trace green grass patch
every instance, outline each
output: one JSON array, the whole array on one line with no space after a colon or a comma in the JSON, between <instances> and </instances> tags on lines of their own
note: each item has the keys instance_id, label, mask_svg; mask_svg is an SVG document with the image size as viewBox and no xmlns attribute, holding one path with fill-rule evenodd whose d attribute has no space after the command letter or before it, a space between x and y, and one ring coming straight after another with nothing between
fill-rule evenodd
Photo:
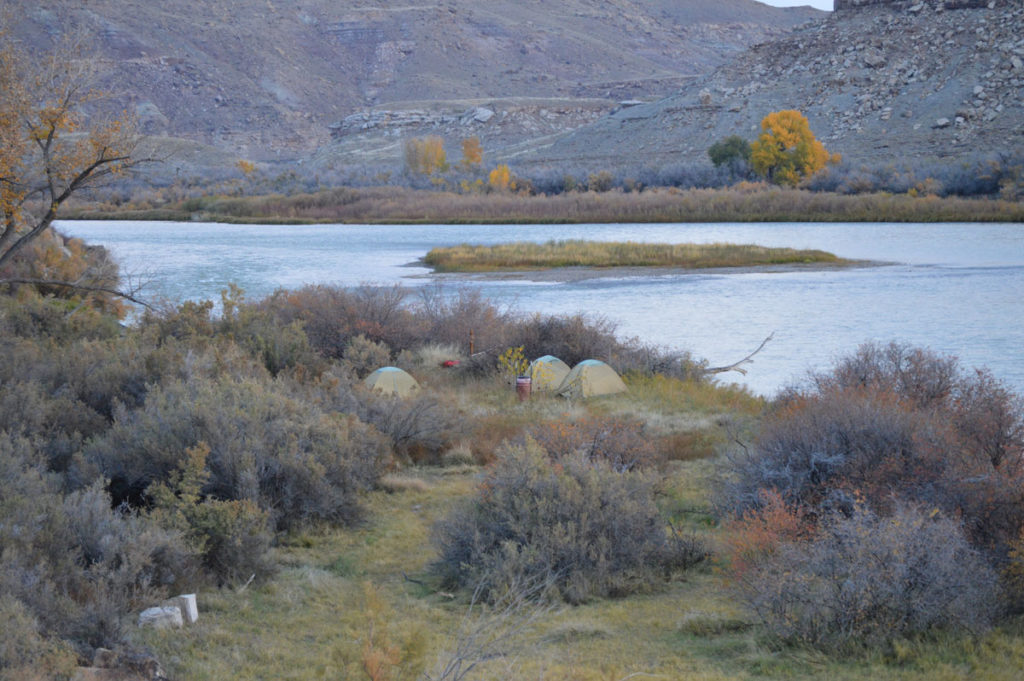
<instances>
[{"instance_id":1,"label":"green grass patch","mask_svg":"<svg viewBox=\"0 0 1024 681\"><path fill-rule=\"evenodd\" d=\"M438 272L481 272L547 269L566 267L667 267L688 269L750 267L774 265L805 264L845 265L852 263L826 251L767 247L750 244L713 243L709 244L678 244L619 242L599 242L579 240L555 240L542 243L518 242L489 246L465 244L451 247L433 248L423 260Z\"/></svg>"}]
</instances>

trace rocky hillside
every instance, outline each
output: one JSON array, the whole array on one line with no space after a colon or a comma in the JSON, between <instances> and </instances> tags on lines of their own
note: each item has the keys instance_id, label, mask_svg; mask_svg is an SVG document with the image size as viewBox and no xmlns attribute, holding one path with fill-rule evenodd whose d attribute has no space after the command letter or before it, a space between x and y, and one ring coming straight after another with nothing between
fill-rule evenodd
<instances>
[{"instance_id":1,"label":"rocky hillside","mask_svg":"<svg viewBox=\"0 0 1024 681\"><path fill-rule=\"evenodd\" d=\"M350 145L354 151L375 149L414 118L420 115L423 129L480 106L496 112L502 138L521 143L524 136L552 134L595 119L622 99L661 97L721 64L731 55L823 13L808 9L776 9L748 0L564 0L555 4L538 0L445 0L420 4L384 0L160 0L4 0L15 20L15 32L32 49L41 49L72 27L86 31L107 68L104 86L120 94L147 134L209 145L230 156L265 160L306 155L332 139L361 134L368 142ZM571 111L570 115L551 118L551 111Z\"/></svg>"},{"instance_id":2,"label":"rocky hillside","mask_svg":"<svg viewBox=\"0 0 1024 681\"><path fill-rule=\"evenodd\" d=\"M816 135L850 162L879 164L908 159L923 160L968 156L974 153L1024 149L1024 7L1019 0L923 0L840 0L834 13L782 37L755 46L707 76L685 85L679 93L657 102L627 108L516 159L520 163L566 163L593 168L622 166L623 159L656 163L706 160L706 149L715 141L732 134L754 140L763 115L779 109L798 109L806 114Z\"/></svg>"}]
</instances>

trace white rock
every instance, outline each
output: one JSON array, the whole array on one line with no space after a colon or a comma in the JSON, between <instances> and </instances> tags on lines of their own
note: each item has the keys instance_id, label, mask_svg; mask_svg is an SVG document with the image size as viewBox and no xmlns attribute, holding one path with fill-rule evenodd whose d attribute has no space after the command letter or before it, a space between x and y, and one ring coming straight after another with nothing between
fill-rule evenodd
<instances>
[{"instance_id":1,"label":"white rock","mask_svg":"<svg viewBox=\"0 0 1024 681\"><path fill-rule=\"evenodd\" d=\"M933 127L936 128L945 128L951 126L951 121L947 118L943 117L936 120L936 121Z\"/></svg>"},{"instance_id":2,"label":"white rock","mask_svg":"<svg viewBox=\"0 0 1024 681\"><path fill-rule=\"evenodd\" d=\"M479 107L474 110L473 119L476 121L482 123L486 123L494 117L495 112L489 109L483 107Z\"/></svg>"},{"instance_id":3,"label":"white rock","mask_svg":"<svg viewBox=\"0 0 1024 681\"><path fill-rule=\"evenodd\" d=\"M164 601L163 606L169 606L176 607L180 610L184 624L194 624L198 619L198 611L196 598L196 594L183 594Z\"/></svg>"},{"instance_id":4,"label":"white rock","mask_svg":"<svg viewBox=\"0 0 1024 681\"><path fill-rule=\"evenodd\" d=\"M183 626L183 620L181 610L175 606L165 606L148 608L140 613L138 623L140 627L150 626L159 629L175 627L179 628Z\"/></svg>"}]
</instances>

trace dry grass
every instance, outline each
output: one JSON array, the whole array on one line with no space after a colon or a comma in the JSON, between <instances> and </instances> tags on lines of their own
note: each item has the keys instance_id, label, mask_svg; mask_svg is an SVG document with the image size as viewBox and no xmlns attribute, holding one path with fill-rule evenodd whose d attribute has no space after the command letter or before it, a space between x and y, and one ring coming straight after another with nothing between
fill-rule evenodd
<instances>
[{"instance_id":1,"label":"dry grass","mask_svg":"<svg viewBox=\"0 0 1024 681\"><path fill-rule=\"evenodd\" d=\"M610 192L528 196L515 194L467 194L388 187L360 189L338 188L310 194L232 198L213 196L192 199L159 209L124 211L118 207L79 208L65 216L72 219L188 220L193 218L219 222L296 223L417 223L421 224L667 222L932 222L955 221L978 222L1024 222L1024 203L992 199L921 197L883 193L844 195L750 183L726 189L692 189L656 188L636 193Z\"/></svg>"},{"instance_id":2,"label":"dry grass","mask_svg":"<svg viewBox=\"0 0 1024 681\"><path fill-rule=\"evenodd\" d=\"M421 478L404 475L391 474L383 477L378 484L379 488L390 493L413 492L427 492L430 488L430 484Z\"/></svg>"},{"instance_id":3,"label":"dry grass","mask_svg":"<svg viewBox=\"0 0 1024 681\"><path fill-rule=\"evenodd\" d=\"M432 668L461 626L469 601L466 593L444 594L433 584L427 569L435 555L429 541L431 526L476 489L479 468L463 464L452 468L410 468L387 479L400 494L381 490L367 495L368 521L358 528L311 530L288 536L277 551L283 569L272 582L253 585L244 591L214 590L199 593L200 620L197 626L177 631L134 630L134 642L154 650L171 678L196 680L233 679L285 679L295 681L368 678L363 663L368 644L391 647L399 653L388 678L413 681ZM957 680L1008 681L1019 678L1019 661L1024 655L1024 619L1013 622L977 641L955 640L905 642L867 659L839 661L800 648L780 649L764 645L755 626L731 596L715 563L672 581L655 593L547 611L508 652L514 657L491 659L473 672L475 680L607 681L634 678L742 681L758 678L865 681L881 678L903 681ZM454 398L479 425L477 435L457 447L461 461L469 448L480 448L479 437L495 429L511 435L539 420L625 413L649 414L659 435L714 433L721 416L754 420L763 405L759 399L736 389L689 384L671 379L630 376L630 393L596 401L570 404L550 396L519 403L510 387L482 381L465 385ZM676 527L714 539L719 532L710 514L709 488L717 469L713 456L671 462L664 471L660 505Z\"/></svg>"},{"instance_id":4,"label":"dry grass","mask_svg":"<svg viewBox=\"0 0 1024 681\"><path fill-rule=\"evenodd\" d=\"M564 240L541 244L520 242L490 246L465 245L431 249L423 261L439 272L479 272L538 269L579 266L588 267L671 267L691 269L702 268L737 267L806 263L850 264L831 253L819 250L802 250L722 243L704 244L659 244L628 242L592 242L580 240Z\"/></svg>"},{"instance_id":5,"label":"dry grass","mask_svg":"<svg viewBox=\"0 0 1024 681\"><path fill-rule=\"evenodd\" d=\"M449 646L468 605L464 593L450 597L431 588L423 573L433 555L426 539L433 521L443 515L454 501L469 494L476 481L472 470L451 476L420 469L429 487L397 495L375 492L368 501L374 520L359 530L312 533L292 538L279 552L286 567L273 582L243 591L212 591L199 594L201 617L198 626L178 631L137 630L134 640L155 650L171 677L201 681L220 679L367 679L361 660L371 624L404 654L392 678L412 679L432 667L440 651ZM731 598L713 567L671 583L658 593L549 611L511 651L517 659L495 659L480 667L477 680L518 679L615 681L640 672L644 678L731 681L766 678L924 681L934 679L1008 681L1019 678L1019 661L1024 653L1024 624L1009 625L977 641L908 642L867 660L838 661L801 649L777 649L761 644L756 628ZM667 474L673 504L700 509L711 467L708 461L681 463ZM428 587L405 580L403 573L427 583Z\"/></svg>"}]
</instances>

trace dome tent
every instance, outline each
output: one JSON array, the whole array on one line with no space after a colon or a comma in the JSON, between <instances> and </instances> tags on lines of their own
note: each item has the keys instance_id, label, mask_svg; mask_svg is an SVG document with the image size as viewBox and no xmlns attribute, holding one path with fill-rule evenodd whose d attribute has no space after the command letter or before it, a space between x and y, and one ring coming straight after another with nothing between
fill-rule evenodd
<instances>
[{"instance_id":1,"label":"dome tent","mask_svg":"<svg viewBox=\"0 0 1024 681\"><path fill-rule=\"evenodd\" d=\"M364 385L369 388L388 395L396 395L400 397L406 397L419 389L419 385L413 377L402 369L395 367L384 367L376 370L364 379Z\"/></svg>"},{"instance_id":2,"label":"dome tent","mask_svg":"<svg viewBox=\"0 0 1024 681\"><path fill-rule=\"evenodd\" d=\"M615 370L605 363L598 360L589 359L581 362L574 367L557 390L558 394L570 398L575 399L626 392L627 388Z\"/></svg>"},{"instance_id":3,"label":"dome tent","mask_svg":"<svg viewBox=\"0 0 1024 681\"><path fill-rule=\"evenodd\" d=\"M528 373L531 379L532 392L556 391L561 385L571 370L567 364L558 358L551 355L545 355L534 360L530 365Z\"/></svg>"}]
</instances>

